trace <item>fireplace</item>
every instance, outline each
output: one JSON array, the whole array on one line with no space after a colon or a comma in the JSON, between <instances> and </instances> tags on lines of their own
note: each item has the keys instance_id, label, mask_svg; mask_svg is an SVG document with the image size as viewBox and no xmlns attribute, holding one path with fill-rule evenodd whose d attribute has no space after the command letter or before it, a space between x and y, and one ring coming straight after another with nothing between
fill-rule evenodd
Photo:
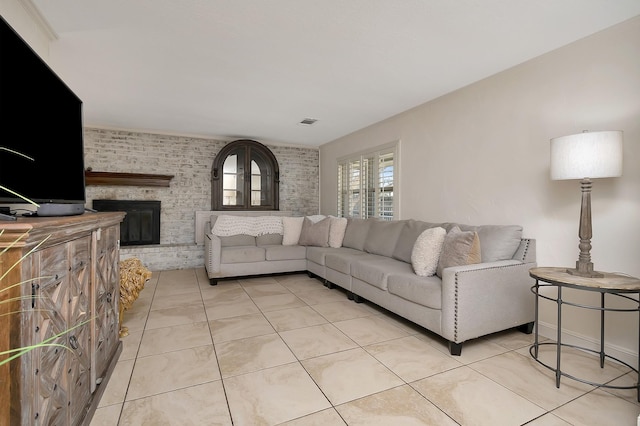
<instances>
[{"instance_id":1,"label":"fireplace","mask_svg":"<svg viewBox=\"0 0 640 426\"><path fill-rule=\"evenodd\" d=\"M123 200L93 200L93 209L106 212L117 211L126 212L125 218L120 225L120 242L121 246L145 245L160 244L160 219L161 201Z\"/></svg>"}]
</instances>

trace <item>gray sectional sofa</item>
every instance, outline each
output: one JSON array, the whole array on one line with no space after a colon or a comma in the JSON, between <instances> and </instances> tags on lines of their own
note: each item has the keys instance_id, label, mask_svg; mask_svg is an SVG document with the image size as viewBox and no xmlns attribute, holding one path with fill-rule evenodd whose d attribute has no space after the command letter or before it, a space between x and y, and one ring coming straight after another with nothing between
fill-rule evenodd
<instances>
[{"instance_id":1,"label":"gray sectional sofa","mask_svg":"<svg viewBox=\"0 0 640 426\"><path fill-rule=\"evenodd\" d=\"M218 218L223 215L229 220L229 212L211 212L211 221L205 224L205 265L211 285L217 284L219 279L267 274L303 271L318 278L328 287L338 286L346 290L349 299L359 302L365 299L437 334L447 340L451 354L460 355L463 342L492 333L516 327L527 333L532 332L534 317L534 298L529 288L534 284L528 270L536 265L535 239L522 238L522 227L493 225L475 226L451 223L432 223L414 220L386 221L374 219L339 219L346 222L338 247L335 241L330 245L324 234L329 218L314 223L305 218L300 240L306 245L292 244L285 230L257 235L215 235L212 231ZM441 250L434 261L439 261L437 271L417 274L417 245L423 243L428 230L441 232ZM462 234L473 239L462 251L465 257L461 260L456 244ZM308 234L309 229L315 229L315 234Z\"/></svg>"}]
</instances>

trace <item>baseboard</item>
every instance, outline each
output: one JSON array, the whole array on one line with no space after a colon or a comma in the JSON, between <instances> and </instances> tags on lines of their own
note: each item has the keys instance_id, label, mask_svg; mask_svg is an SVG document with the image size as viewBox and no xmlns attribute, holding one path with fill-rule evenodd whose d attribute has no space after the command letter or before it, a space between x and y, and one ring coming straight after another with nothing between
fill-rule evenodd
<instances>
[{"instance_id":1,"label":"baseboard","mask_svg":"<svg viewBox=\"0 0 640 426\"><path fill-rule=\"evenodd\" d=\"M605 342L605 353L610 356L618 359L638 369L638 353L632 352L629 349L607 343ZM565 330L562 335L562 342L573 345L579 346L598 351L600 350L600 342L596 339ZM541 322L538 323L538 332L540 336L556 341L557 339L557 325Z\"/></svg>"}]
</instances>

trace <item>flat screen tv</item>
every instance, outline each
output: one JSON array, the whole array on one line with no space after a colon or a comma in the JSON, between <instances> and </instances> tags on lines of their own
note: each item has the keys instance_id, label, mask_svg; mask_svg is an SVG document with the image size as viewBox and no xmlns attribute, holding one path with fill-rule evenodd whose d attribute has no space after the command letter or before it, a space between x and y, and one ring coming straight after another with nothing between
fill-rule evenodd
<instances>
[{"instance_id":1,"label":"flat screen tv","mask_svg":"<svg viewBox=\"0 0 640 426\"><path fill-rule=\"evenodd\" d=\"M32 200L40 205L36 212L40 216L83 214L86 200L85 192L82 101L0 15L0 135L0 185ZM24 200L0 188L0 205L25 204ZM7 150L15 151L23 155L15 155Z\"/></svg>"}]
</instances>

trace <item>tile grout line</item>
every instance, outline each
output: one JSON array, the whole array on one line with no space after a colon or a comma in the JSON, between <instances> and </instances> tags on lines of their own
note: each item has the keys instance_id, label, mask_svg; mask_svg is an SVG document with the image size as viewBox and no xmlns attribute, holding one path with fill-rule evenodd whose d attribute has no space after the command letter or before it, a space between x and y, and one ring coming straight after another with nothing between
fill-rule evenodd
<instances>
[{"instance_id":1,"label":"tile grout line","mask_svg":"<svg viewBox=\"0 0 640 426\"><path fill-rule=\"evenodd\" d=\"M161 271L151 273L158 273L159 275L153 287L153 294L147 310L143 326L142 327L141 336L133 359L133 363L127 384L126 389L123 396L123 401L121 405L120 410L118 417L117 425L120 425L124 411L125 404L127 403L127 397L130 388L131 382L136 365L138 361L140 348L143 340L146 329L146 327L155 295L157 289L160 281Z\"/></svg>"},{"instance_id":2,"label":"tile grout line","mask_svg":"<svg viewBox=\"0 0 640 426\"><path fill-rule=\"evenodd\" d=\"M211 322L208 317L207 310L204 301L203 291L202 286L198 278L198 274L196 272L196 280L198 284L198 287L203 305L204 313L207 323L214 353L216 359L216 363L220 377L220 381L225 400L226 402L227 410L231 424L234 425L234 421L225 384L216 348L216 344L213 336L213 332L211 328Z\"/></svg>"}]
</instances>

